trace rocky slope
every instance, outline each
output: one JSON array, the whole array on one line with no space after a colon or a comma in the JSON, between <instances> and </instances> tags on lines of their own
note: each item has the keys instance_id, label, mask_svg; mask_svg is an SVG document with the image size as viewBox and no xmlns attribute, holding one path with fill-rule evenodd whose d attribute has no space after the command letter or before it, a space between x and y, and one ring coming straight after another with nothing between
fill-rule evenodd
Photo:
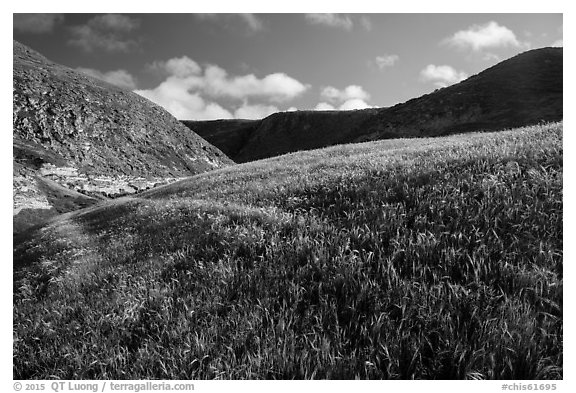
<instances>
[{"instance_id":1,"label":"rocky slope","mask_svg":"<svg viewBox=\"0 0 576 393\"><path fill-rule=\"evenodd\" d=\"M504 61L460 83L388 108L333 112L303 111L277 113L259 121L249 122L234 120L221 120L213 122L184 122L187 126L224 151L236 162L245 162L292 152L345 143L404 137L434 136L479 130L496 130L533 124L543 121L557 121L563 119L563 48L543 48L526 52Z\"/></svg>"},{"instance_id":2,"label":"rocky slope","mask_svg":"<svg viewBox=\"0 0 576 393\"><path fill-rule=\"evenodd\" d=\"M189 130L163 109L140 96L50 61L36 51L14 41L13 64L13 147L14 169L14 226L20 228L36 223L31 217L44 217L96 202L103 196L115 196L133 192L227 165L232 163L222 152ZM79 204L59 203L53 195L60 195L57 189L63 185L75 195L62 192L70 200L77 199ZM19 215L25 222L19 224ZM41 210L37 215L29 213Z\"/></svg>"}]
</instances>

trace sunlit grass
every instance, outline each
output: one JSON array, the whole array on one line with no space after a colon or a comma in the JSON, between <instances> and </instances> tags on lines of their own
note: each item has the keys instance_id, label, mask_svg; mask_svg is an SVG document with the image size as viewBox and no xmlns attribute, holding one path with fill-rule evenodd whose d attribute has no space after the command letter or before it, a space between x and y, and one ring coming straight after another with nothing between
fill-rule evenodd
<instances>
[{"instance_id":1,"label":"sunlit grass","mask_svg":"<svg viewBox=\"0 0 576 393\"><path fill-rule=\"evenodd\" d=\"M562 122L495 133L482 133L431 139L392 140L303 152L218 170L142 194L138 199L118 201L59 219L15 245L14 340L14 378L188 379L193 378L441 378L560 379L562 370Z\"/></svg>"}]
</instances>

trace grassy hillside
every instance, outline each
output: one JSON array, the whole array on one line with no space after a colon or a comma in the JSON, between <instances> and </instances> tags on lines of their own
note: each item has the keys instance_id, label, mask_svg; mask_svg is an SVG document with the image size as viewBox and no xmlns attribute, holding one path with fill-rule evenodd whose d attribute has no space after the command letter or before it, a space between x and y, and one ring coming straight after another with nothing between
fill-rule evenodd
<instances>
[{"instance_id":1,"label":"grassy hillside","mask_svg":"<svg viewBox=\"0 0 576 393\"><path fill-rule=\"evenodd\" d=\"M559 379L563 377L562 220L562 122L495 133L478 133L430 139L400 139L341 146L294 154L208 172L131 198L115 200L60 216L14 241L14 378L186 379L191 378L452 378Z\"/></svg>"}]
</instances>

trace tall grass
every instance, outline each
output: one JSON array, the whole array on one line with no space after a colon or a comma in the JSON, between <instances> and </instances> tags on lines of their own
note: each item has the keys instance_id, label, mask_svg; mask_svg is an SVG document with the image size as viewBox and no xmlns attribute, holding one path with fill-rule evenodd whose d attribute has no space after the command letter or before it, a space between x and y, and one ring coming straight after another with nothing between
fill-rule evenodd
<instances>
[{"instance_id":1,"label":"tall grass","mask_svg":"<svg viewBox=\"0 0 576 393\"><path fill-rule=\"evenodd\" d=\"M383 141L304 152L215 171L145 193L140 198L116 201L65 216L15 242L14 343L14 378L186 379L191 378L291 378L560 379L562 370L562 122L495 133L473 134L433 139Z\"/></svg>"}]
</instances>

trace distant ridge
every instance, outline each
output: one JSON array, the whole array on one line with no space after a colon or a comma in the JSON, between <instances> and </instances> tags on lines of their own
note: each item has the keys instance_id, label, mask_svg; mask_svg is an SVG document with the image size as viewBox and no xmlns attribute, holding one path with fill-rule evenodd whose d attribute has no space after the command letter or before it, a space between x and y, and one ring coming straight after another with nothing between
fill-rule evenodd
<instances>
[{"instance_id":1,"label":"distant ridge","mask_svg":"<svg viewBox=\"0 0 576 393\"><path fill-rule=\"evenodd\" d=\"M43 217L71 210L97 202L104 195L119 195L150 187L155 184L221 167L232 163L222 152L191 132L165 110L142 97L48 60L44 56L14 40L13 47L13 112L14 214L24 212L23 217ZM69 193L59 190L46 191L51 185L62 186L75 192ZM58 196L66 197L67 203L58 203ZM15 216L15 227L21 228L27 226L18 224ZM57 182L37 181L39 177ZM68 203L77 199L78 204ZM38 211L32 215L28 210Z\"/></svg>"},{"instance_id":2,"label":"distant ridge","mask_svg":"<svg viewBox=\"0 0 576 393\"><path fill-rule=\"evenodd\" d=\"M185 125L222 150L236 162L245 162L301 150L306 150L344 143L406 137L435 136L481 130L497 130L563 119L563 48L542 48L524 52L485 70L459 83L391 107L351 111L300 111L275 113L261 120L250 121L242 120L184 121Z\"/></svg>"}]
</instances>

